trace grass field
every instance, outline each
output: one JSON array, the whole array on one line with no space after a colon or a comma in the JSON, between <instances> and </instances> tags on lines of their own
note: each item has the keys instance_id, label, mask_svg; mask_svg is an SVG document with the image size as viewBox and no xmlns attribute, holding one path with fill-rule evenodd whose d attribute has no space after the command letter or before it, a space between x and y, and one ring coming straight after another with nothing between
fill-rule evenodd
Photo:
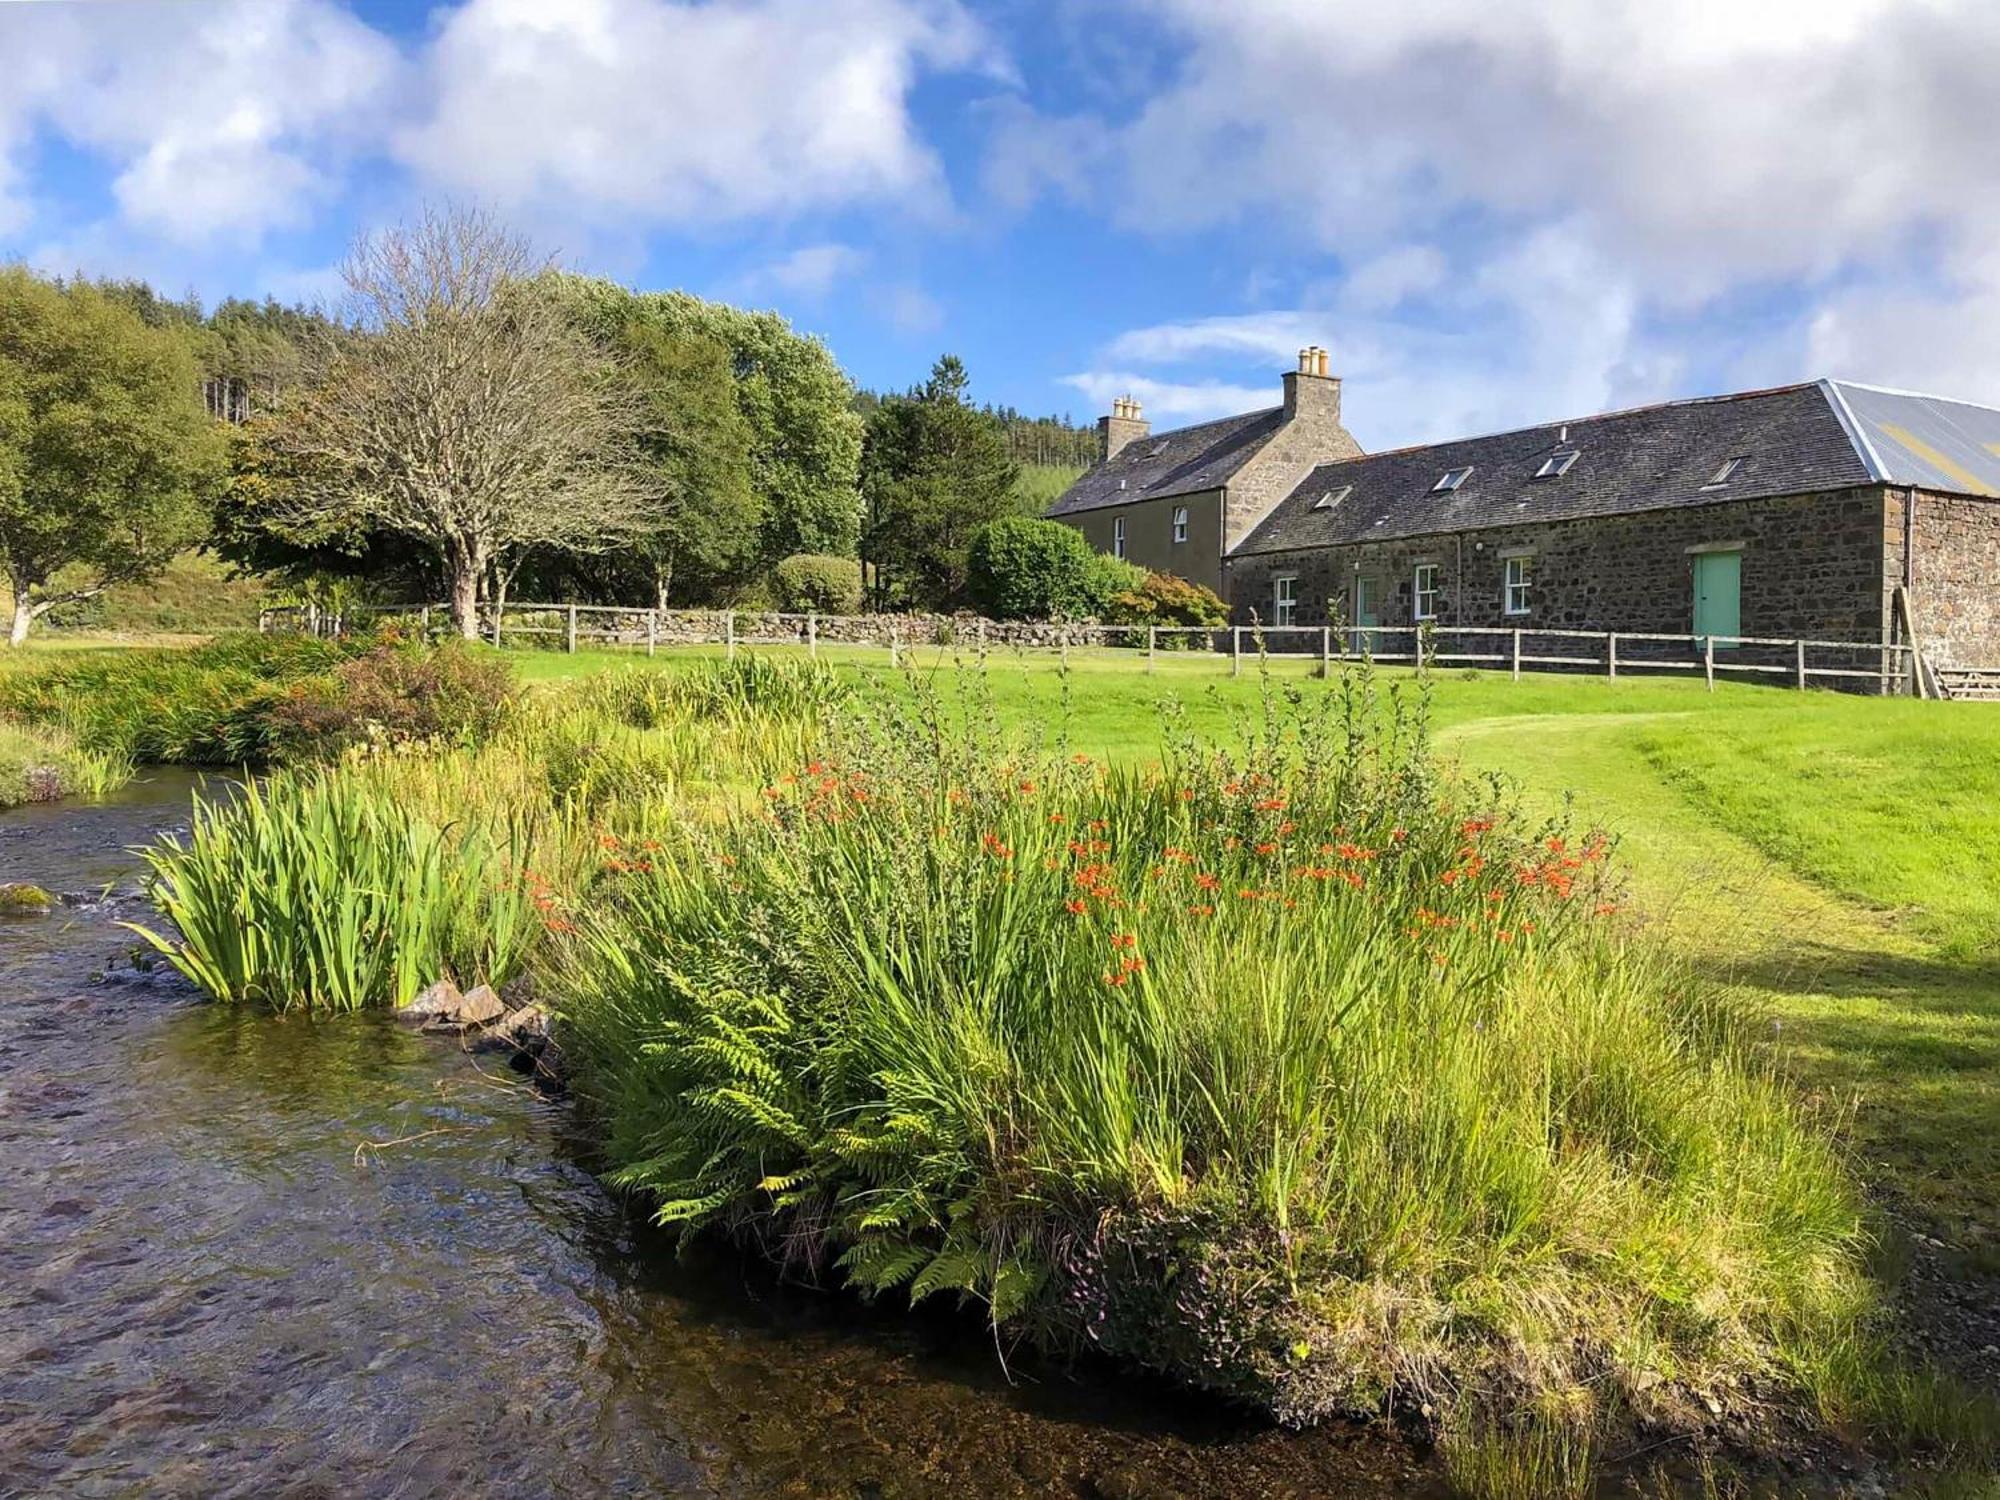
<instances>
[{"instance_id":1,"label":"grass field","mask_svg":"<svg viewBox=\"0 0 2000 1500\"><path fill-rule=\"evenodd\" d=\"M1770 1012L1773 1038L1805 1086L1851 1112L1853 1144L1869 1182L1976 1271L2000 1268L2000 861L2000 712L1987 705L1892 701L1724 683L1711 694L1689 680L1448 673L1433 678L1433 722L1446 746L1470 767L1504 771L1550 808L1573 795L1579 817L1615 829L1637 906L1698 961ZM1225 733L1235 712L1269 692L1326 692L1306 662L1277 659L1232 678L1226 660L1163 655L1151 676L1131 654L1074 651L1066 678L1047 656L997 652L985 659L983 702L968 706L1021 731L1065 736L1074 752L1142 761L1157 755L1168 710L1203 732ZM694 649L652 660L630 652L522 653L512 658L524 680L546 682L598 670L663 669L718 652ZM948 699L958 691L949 650L906 652L908 681L931 680ZM892 679L884 651L829 647L820 654L860 677ZM1410 673L1384 670L1384 685L1414 692Z\"/></svg>"}]
</instances>

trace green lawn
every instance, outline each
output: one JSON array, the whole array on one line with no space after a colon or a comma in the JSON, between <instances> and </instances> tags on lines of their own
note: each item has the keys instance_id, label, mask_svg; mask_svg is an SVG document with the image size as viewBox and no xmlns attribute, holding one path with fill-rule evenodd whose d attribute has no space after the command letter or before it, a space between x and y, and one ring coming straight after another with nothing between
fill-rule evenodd
<instances>
[{"instance_id":1,"label":"green lawn","mask_svg":"<svg viewBox=\"0 0 2000 1500\"><path fill-rule=\"evenodd\" d=\"M2000 821L2000 707L1891 701L1725 683L1712 694L1689 680L1448 673L1433 680L1433 720L1443 741L1467 766L1503 770L1548 807L1573 794L1579 816L1617 831L1636 906L1699 962L1769 1011L1774 1040L1806 1086L1852 1117L1853 1145L1870 1180L1975 1265L2000 1267ZM1074 651L1066 681L1048 657L996 651L985 661L986 698L1000 723L1051 734L1063 729L1078 752L1123 758L1156 754L1165 704L1178 702L1195 728L1222 734L1267 691L1327 692L1307 662L1275 660L1267 681L1252 660L1233 678L1226 660L1162 655L1151 676L1135 654ZM607 667L665 669L720 649L664 652L651 663L634 653L521 654L513 658L525 679L542 682ZM864 678L892 681L883 650L827 648L821 656ZM952 695L951 653L927 648L906 658ZM1383 683L1411 692L1410 673L1385 669Z\"/></svg>"}]
</instances>

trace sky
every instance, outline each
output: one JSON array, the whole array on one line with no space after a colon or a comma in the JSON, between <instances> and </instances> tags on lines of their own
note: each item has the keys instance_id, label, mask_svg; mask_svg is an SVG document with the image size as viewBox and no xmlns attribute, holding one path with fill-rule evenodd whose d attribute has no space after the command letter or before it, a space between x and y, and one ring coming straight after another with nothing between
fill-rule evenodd
<instances>
[{"instance_id":1,"label":"sky","mask_svg":"<svg viewBox=\"0 0 2000 1500\"><path fill-rule=\"evenodd\" d=\"M902 389L948 350L969 366L975 398L1088 420L1129 391L1159 428L1271 404L1303 343L1329 348L1351 430L1371 451L1660 400L1830 376L2000 402L2000 7L1989 0L517 0L0 0L0 256L53 273L146 277L165 292L332 300L351 238L441 200L488 207L562 264L629 283L771 307L824 338L861 385Z\"/></svg>"}]
</instances>

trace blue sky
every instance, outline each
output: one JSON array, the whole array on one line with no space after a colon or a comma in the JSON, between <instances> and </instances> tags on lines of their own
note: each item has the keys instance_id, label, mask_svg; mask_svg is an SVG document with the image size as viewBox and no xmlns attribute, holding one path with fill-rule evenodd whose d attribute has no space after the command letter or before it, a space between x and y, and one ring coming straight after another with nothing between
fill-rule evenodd
<instances>
[{"instance_id":1,"label":"blue sky","mask_svg":"<svg viewBox=\"0 0 2000 1500\"><path fill-rule=\"evenodd\" d=\"M432 6L372 0L101 0L0 5L0 256L56 271L145 276L169 291L332 297L346 241L435 197L484 203L577 269L776 308L825 338L862 384L902 387L947 348L967 360L978 397L1088 418L1129 389L1160 427L1274 401L1278 373L1307 341L1330 348L1353 430L1372 449L1670 397L1832 375L2000 402L2000 115L1989 102L2000 59L2000 8L1980 0L1413 0L1395 7L1339 0L463 0Z\"/></svg>"}]
</instances>

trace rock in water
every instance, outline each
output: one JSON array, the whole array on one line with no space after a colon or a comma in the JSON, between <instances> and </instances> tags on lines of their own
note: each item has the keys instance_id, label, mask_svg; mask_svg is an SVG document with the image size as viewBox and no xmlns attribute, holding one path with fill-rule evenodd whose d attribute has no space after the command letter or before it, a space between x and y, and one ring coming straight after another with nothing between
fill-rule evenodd
<instances>
[{"instance_id":1,"label":"rock in water","mask_svg":"<svg viewBox=\"0 0 2000 1500\"><path fill-rule=\"evenodd\" d=\"M454 1019L462 1025L483 1025L495 1020L507 1012L507 1007L498 994L488 985L482 984L462 996Z\"/></svg>"},{"instance_id":2,"label":"rock in water","mask_svg":"<svg viewBox=\"0 0 2000 1500\"><path fill-rule=\"evenodd\" d=\"M46 915L53 910L54 899L46 889L28 882L8 882L0 885L0 915Z\"/></svg>"},{"instance_id":3,"label":"rock in water","mask_svg":"<svg viewBox=\"0 0 2000 1500\"><path fill-rule=\"evenodd\" d=\"M407 1004L398 1008L395 1013L398 1018L421 1022L439 1018L455 1019L464 1000L457 986L448 979L441 979L423 991Z\"/></svg>"}]
</instances>

